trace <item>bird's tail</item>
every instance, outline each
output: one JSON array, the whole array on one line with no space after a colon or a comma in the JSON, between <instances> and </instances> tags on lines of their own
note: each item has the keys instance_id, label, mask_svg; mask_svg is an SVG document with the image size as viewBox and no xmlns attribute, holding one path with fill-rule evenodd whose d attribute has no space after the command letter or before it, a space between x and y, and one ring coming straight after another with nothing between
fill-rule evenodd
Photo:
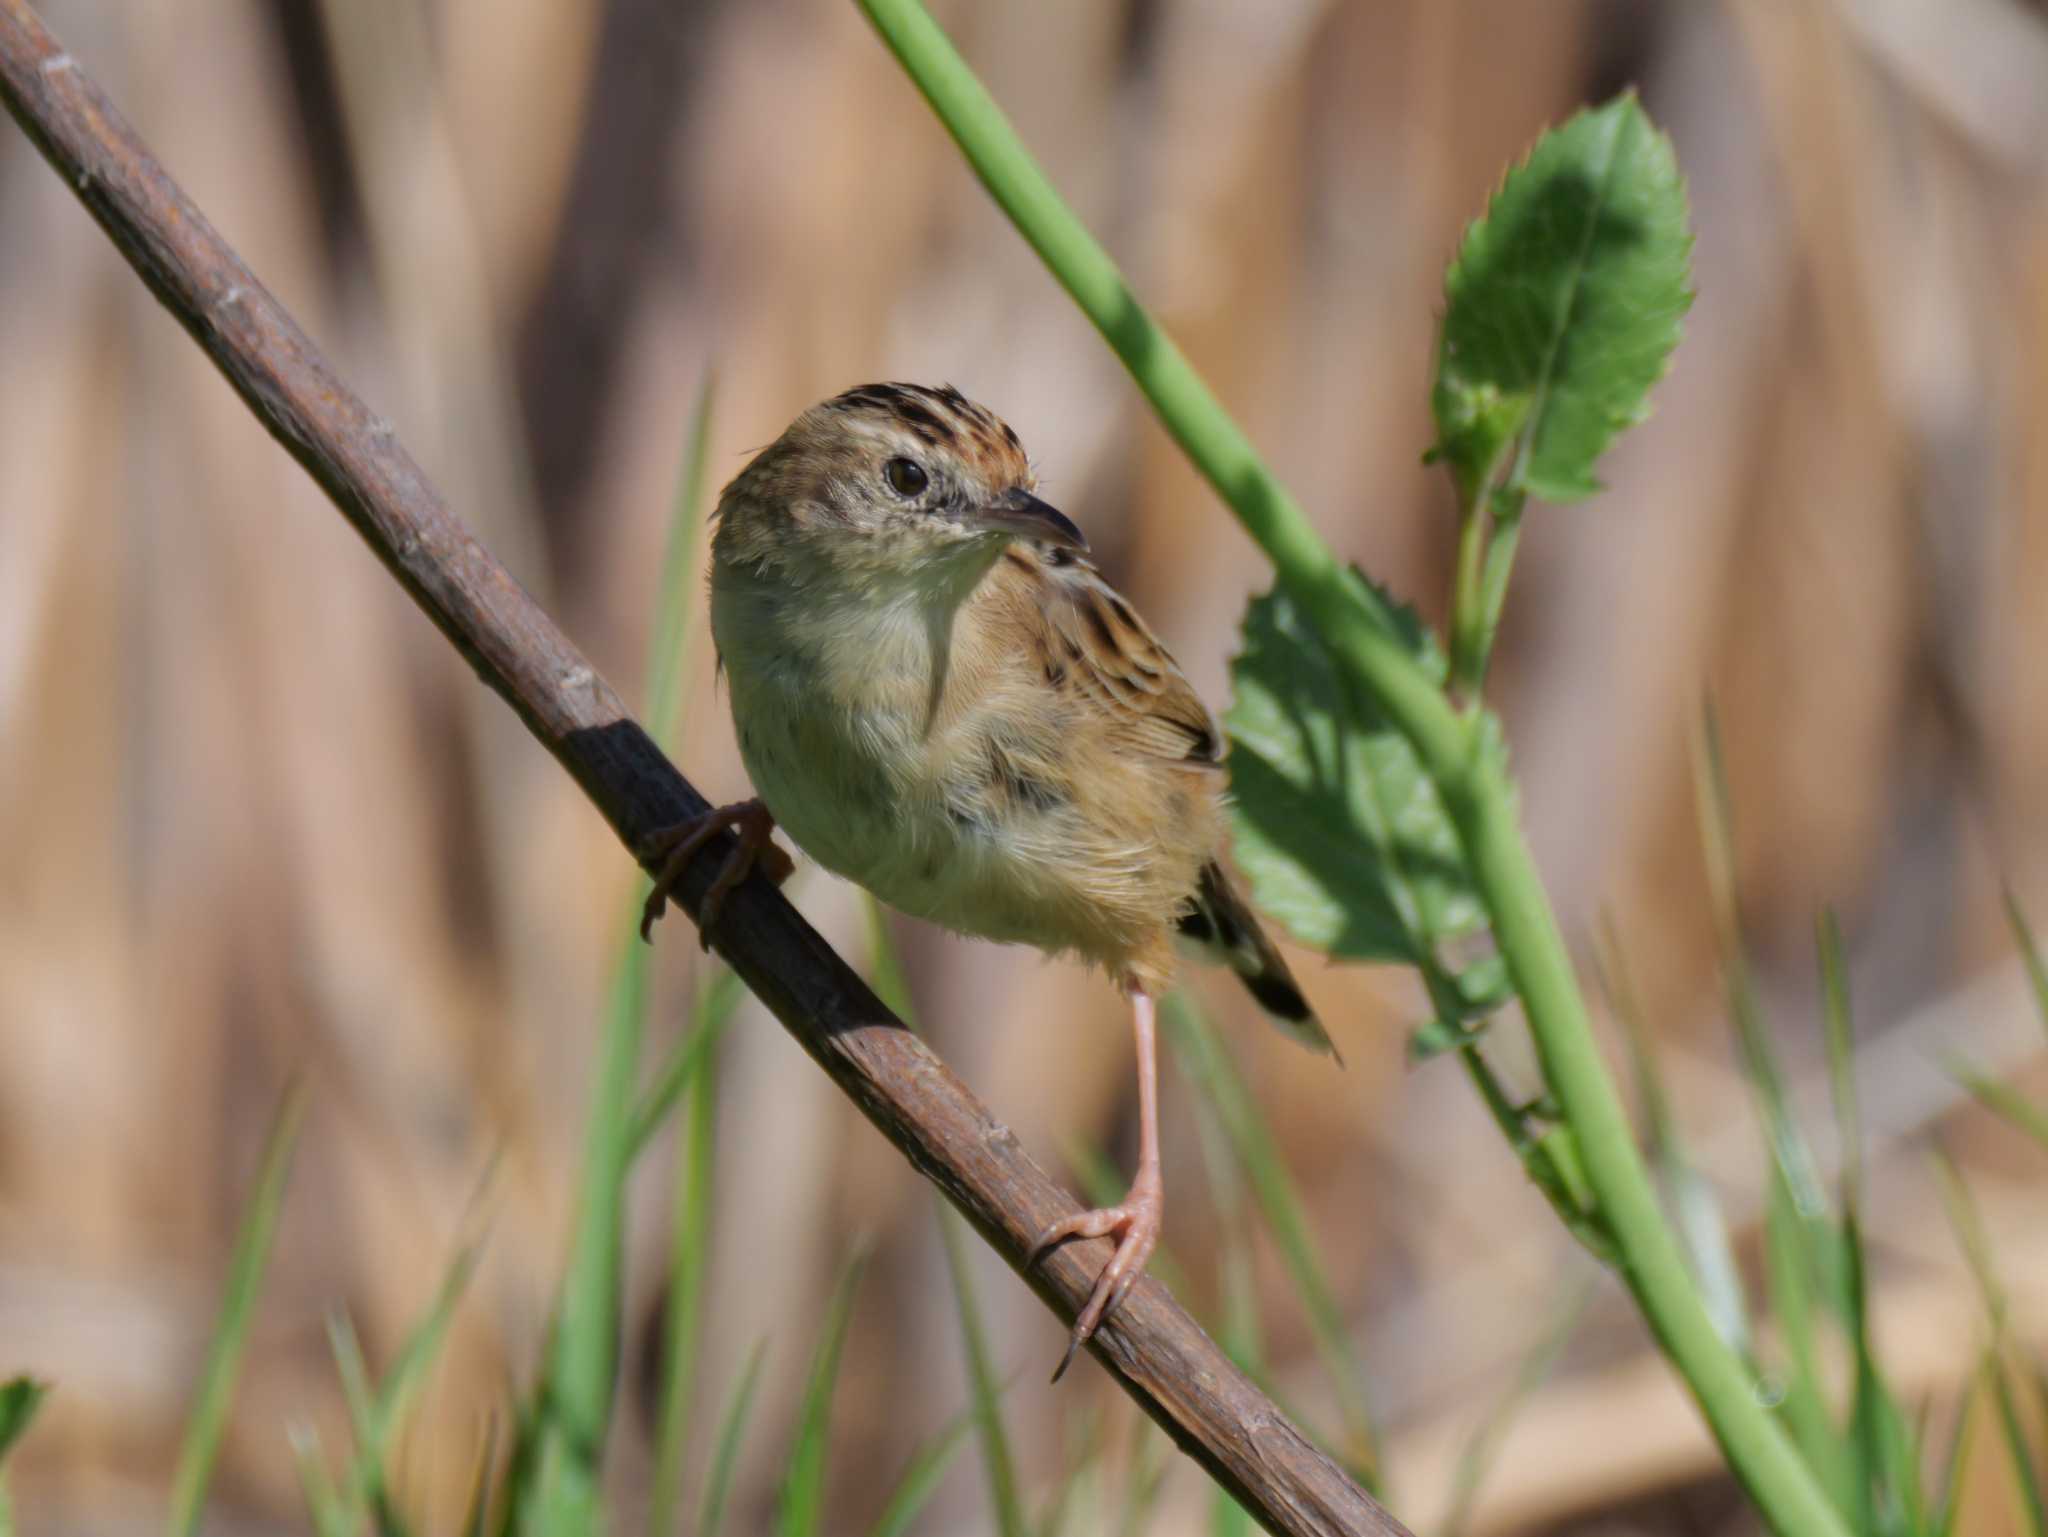
<instances>
[{"instance_id":1,"label":"bird's tail","mask_svg":"<svg viewBox=\"0 0 2048 1537\"><path fill-rule=\"evenodd\" d=\"M1338 1057L1336 1049L1298 986L1286 962L1262 928L1256 916L1219 864L1212 862L1203 867L1196 892L1179 921L1179 931L1204 957L1233 970L1266 1013L1281 1027L1310 1048Z\"/></svg>"}]
</instances>

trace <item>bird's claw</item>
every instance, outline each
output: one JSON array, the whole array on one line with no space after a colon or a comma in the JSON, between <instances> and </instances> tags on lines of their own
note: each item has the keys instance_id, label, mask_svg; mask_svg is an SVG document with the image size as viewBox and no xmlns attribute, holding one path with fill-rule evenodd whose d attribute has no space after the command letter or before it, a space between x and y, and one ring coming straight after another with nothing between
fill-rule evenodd
<instances>
[{"instance_id":1,"label":"bird's claw","mask_svg":"<svg viewBox=\"0 0 2048 1537\"><path fill-rule=\"evenodd\" d=\"M701 816L657 830L643 842L640 852L643 861L664 861L643 907L640 931L643 941L650 939L652 926L664 913L668 899L691 860L706 842L728 827L736 833L740 842L724 863L700 905L698 919L701 943L708 949L710 930L729 892L757 868L778 886L795 870L792 859L772 840L773 816L759 799L712 808Z\"/></svg>"},{"instance_id":2,"label":"bird's claw","mask_svg":"<svg viewBox=\"0 0 2048 1537\"><path fill-rule=\"evenodd\" d=\"M1067 1349L1051 1380L1058 1383L1081 1347L1114 1312L1138 1280L1159 1240L1163 1215L1163 1192L1156 1177L1148 1179L1143 1170L1124 1201L1119 1206L1078 1213L1054 1224L1044 1232L1033 1246L1028 1264L1035 1266L1048 1251L1074 1238L1115 1237L1116 1251L1097 1279L1088 1301L1075 1321Z\"/></svg>"}]
</instances>

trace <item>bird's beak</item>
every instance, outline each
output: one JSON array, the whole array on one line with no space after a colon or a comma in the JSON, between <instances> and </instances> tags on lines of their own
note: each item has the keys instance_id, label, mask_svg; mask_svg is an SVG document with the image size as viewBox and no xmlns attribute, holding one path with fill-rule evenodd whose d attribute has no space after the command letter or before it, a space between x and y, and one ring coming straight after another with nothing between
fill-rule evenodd
<instances>
[{"instance_id":1,"label":"bird's beak","mask_svg":"<svg viewBox=\"0 0 2048 1537\"><path fill-rule=\"evenodd\" d=\"M970 522L979 529L1006 534L1017 538L1048 543L1084 553L1089 551L1088 542L1079 528L1061 512L1029 493L1020 489L1010 491L992 503L970 513Z\"/></svg>"}]
</instances>

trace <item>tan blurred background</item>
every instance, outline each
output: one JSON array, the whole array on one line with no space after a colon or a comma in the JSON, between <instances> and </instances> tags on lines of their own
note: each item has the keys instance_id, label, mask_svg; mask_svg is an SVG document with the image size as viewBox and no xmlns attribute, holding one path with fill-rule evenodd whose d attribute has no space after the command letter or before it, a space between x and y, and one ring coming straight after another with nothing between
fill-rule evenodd
<instances>
[{"instance_id":1,"label":"tan blurred background","mask_svg":"<svg viewBox=\"0 0 2048 1537\"><path fill-rule=\"evenodd\" d=\"M1690 775L1702 694L1718 698L1738 805L1740 876L1762 983L1826 1153L1810 923L1836 903L1853 954L1882 1334L1907 1401L1950 1413L1983 1335L1924 1158L1938 1135L1986 1205L2026 1338L2043 1341L2044 1170L2039 1153L1957 1101L1947 1053L2048 1086L1997 900L2002 878L2048 922L2048 604L2048 17L2019 0L1740 0L1700 5L1591 0L950 0L936 9L1047 167L1342 552L1440 616L1451 533L1446 486L1419 464L1438 281L1459 229L1541 125L1633 81L1674 139L1695 200L1699 299L1654 419L1612 455L1597 502L1532 514L1497 675L1538 855L1585 954L1600 913L1612 913L1673 1070L1682 1124L1751 1238L1763 1169L1723 1018ZM487 1257L404 1456L404 1497L430 1530L450 1530L485 1416L531 1375L561 1263L603 985L633 873L607 830L264 435L11 127L0 132L0 1369L49 1376L57 1390L14 1467L24 1532L154 1529L261 1133L290 1075L309 1083L312 1107L215 1501L215 1532L304 1530L286 1427L345 1435L322 1319L346 1308L381 1361L428 1302L494 1154ZM609 677L637 692L662 536L696 383L716 369L715 483L812 399L876 377L953 381L1003 414L1207 697L1221 705L1237 615L1267 576L1251 545L1151 423L1131 385L992 207L854 8L826 0L48 0L44 14L210 216ZM1422 1531L1440 1521L1456 1452L1591 1268L1564 1239L1451 1065L1403 1067L1419 997L1399 975L1303 964L1351 1067L1331 1072L1210 990L1307 1195L1384 1422L1397 1508ZM831 1477L843 1531L865 1526L904 1456L963 1402L964 1381L929 1193L760 1011L748 1009L726 1058L707 1408L763 1333L772 1355L733 1526L762 1531L825 1289L857 1234L878 1242L856 1315ZM1754 1529L1616 1286L1600 1280L1576 1343L1514 1423L1477 1513L1487 1532L1736 1533ZM1130 1054L1120 1004L1099 977L902 924L915 994L942 1051L1047 1162L1076 1137L1131 1156ZM1090 1406L1118 1446L1137 1428L1094 1368L1047 1390L1060 1330L1005 1269L977 1254L1029 1490L1046 1491ZM657 1153L639 1182L616 1481L625 1524L639 1524L670 1159ZM1202 1256L1211 1222L1185 1081L1167 1074L1168 1245ZM1310 1417L1334 1424L1299 1307L1260 1251L1277 1380ZM704 648L681 761L714 797L744 785ZM697 953L678 923L660 931L657 1048L680 1028ZM857 952L862 918L850 890L812 871L791 889L813 920ZM960 1460L926 1529L988 1529L973 1457ZM2013 1531L2009 1491L1986 1459L1965 1531ZM1179 1468L1158 1531L1189 1530L1207 1494Z\"/></svg>"}]
</instances>

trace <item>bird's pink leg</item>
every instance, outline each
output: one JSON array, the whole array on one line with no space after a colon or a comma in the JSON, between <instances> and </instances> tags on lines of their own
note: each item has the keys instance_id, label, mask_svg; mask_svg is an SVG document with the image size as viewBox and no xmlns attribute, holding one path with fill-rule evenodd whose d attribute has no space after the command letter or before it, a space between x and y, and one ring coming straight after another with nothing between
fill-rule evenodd
<instances>
[{"instance_id":1,"label":"bird's pink leg","mask_svg":"<svg viewBox=\"0 0 2048 1537\"><path fill-rule=\"evenodd\" d=\"M1135 1178L1123 1202L1118 1206L1081 1213L1058 1222L1041 1235L1032 1252L1031 1264L1052 1248L1075 1237L1116 1237L1117 1247L1073 1327L1069 1346L1051 1380L1058 1382L1079 1349L1120 1303L1140 1276L1159 1239L1163 1218L1163 1188L1158 1137L1155 1002L1149 994L1134 991L1131 995L1139 1081L1140 1117L1140 1156Z\"/></svg>"},{"instance_id":2,"label":"bird's pink leg","mask_svg":"<svg viewBox=\"0 0 2048 1537\"><path fill-rule=\"evenodd\" d=\"M728 893L757 866L778 886L793 873L793 861L771 840L775 821L763 802L758 799L713 808L698 818L658 830L645 842L642 858L663 857L664 863L642 910L641 937L648 940L653 923L663 914L668 896L698 849L728 826L738 834L739 846L727 859L700 906L698 920L703 946L708 949L710 929Z\"/></svg>"}]
</instances>

